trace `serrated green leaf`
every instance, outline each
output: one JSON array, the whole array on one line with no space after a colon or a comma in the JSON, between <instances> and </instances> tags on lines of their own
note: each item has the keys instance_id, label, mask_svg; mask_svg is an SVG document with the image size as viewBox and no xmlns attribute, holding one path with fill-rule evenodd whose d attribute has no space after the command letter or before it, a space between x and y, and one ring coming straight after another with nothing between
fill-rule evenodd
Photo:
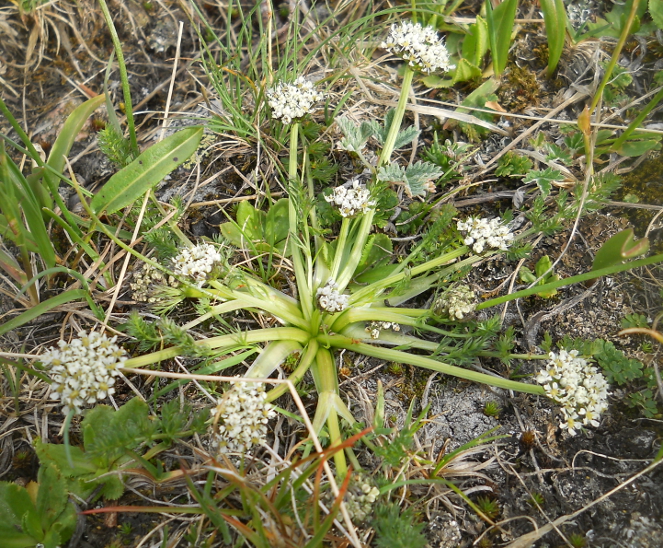
<instances>
[{"instance_id":1,"label":"serrated green leaf","mask_svg":"<svg viewBox=\"0 0 663 548\"><path fill-rule=\"evenodd\" d=\"M407 188L406 190L410 196L418 196L426 194L425 183L441 177L444 173L443 169L436 165L429 162L420 161L406 168L405 173Z\"/></svg>"},{"instance_id":2,"label":"serrated green leaf","mask_svg":"<svg viewBox=\"0 0 663 548\"><path fill-rule=\"evenodd\" d=\"M400 182L404 183L407 181L405 173L405 169L395 163L380 167L377 174L377 178L379 181L392 182Z\"/></svg>"},{"instance_id":3,"label":"serrated green leaf","mask_svg":"<svg viewBox=\"0 0 663 548\"><path fill-rule=\"evenodd\" d=\"M650 15L655 24L659 29L663 30L663 2L660 0L649 0L648 6Z\"/></svg>"},{"instance_id":4,"label":"serrated green leaf","mask_svg":"<svg viewBox=\"0 0 663 548\"><path fill-rule=\"evenodd\" d=\"M472 65L476 67L481 66L484 56L488 50L489 44L488 25L486 20L480 16L476 16L476 24L471 24L468 30L468 35L464 38L462 46L462 57L468 61Z\"/></svg>"},{"instance_id":5,"label":"serrated green leaf","mask_svg":"<svg viewBox=\"0 0 663 548\"><path fill-rule=\"evenodd\" d=\"M366 244L362 253L362 257L355 272L355 276L363 273L370 268L371 270L384 264L385 259L390 258L393 251L393 245L390 238L386 234L378 233L370 236Z\"/></svg>"},{"instance_id":6,"label":"serrated green leaf","mask_svg":"<svg viewBox=\"0 0 663 548\"><path fill-rule=\"evenodd\" d=\"M536 182L544 198L548 196L551 190L553 181L563 181L564 178L560 171L554 169L550 167L542 171L532 171L526 175L523 181L524 183Z\"/></svg>"},{"instance_id":7,"label":"serrated green leaf","mask_svg":"<svg viewBox=\"0 0 663 548\"><path fill-rule=\"evenodd\" d=\"M339 142L342 149L355 152L360 152L366 143L368 139L372 136L374 131L373 126L369 123L363 122L358 126L346 117L338 117L335 120L345 137Z\"/></svg>"},{"instance_id":8,"label":"serrated green leaf","mask_svg":"<svg viewBox=\"0 0 663 548\"><path fill-rule=\"evenodd\" d=\"M421 132L413 126L410 126L405 129L398 132L394 145L394 150L397 150L402 147L412 142L418 137Z\"/></svg>"},{"instance_id":9,"label":"serrated green leaf","mask_svg":"<svg viewBox=\"0 0 663 548\"><path fill-rule=\"evenodd\" d=\"M65 487L65 483L58 469L53 465L40 467L38 475L39 491L38 489L36 504L37 514L40 518L41 522L41 526L44 531L48 531L63 511L68 503L68 497Z\"/></svg>"},{"instance_id":10,"label":"serrated green leaf","mask_svg":"<svg viewBox=\"0 0 663 548\"><path fill-rule=\"evenodd\" d=\"M23 517L31 514L36 517L36 526L39 527L39 522L35 507L26 489L16 484L7 482L0 482L0 537L2 540L2 545L11 548L22 548L33 547L37 539L31 536L23 527Z\"/></svg>"},{"instance_id":11,"label":"serrated green leaf","mask_svg":"<svg viewBox=\"0 0 663 548\"><path fill-rule=\"evenodd\" d=\"M126 206L131 204L146 192L150 190L172 171L184 162L196 151L203 134L203 127L193 126L179 131L160 142L153 145L127 166L112 176L91 201L92 210L99 215L102 211L113 213Z\"/></svg>"},{"instance_id":12,"label":"serrated green leaf","mask_svg":"<svg viewBox=\"0 0 663 548\"><path fill-rule=\"evenodd\" d=\"M454 71L452 76L451 85L461 82L469 81L481 78L482 72L480 68L476 66L466 59L460 59L455 70Z\"/></svg>"}]
</instances>

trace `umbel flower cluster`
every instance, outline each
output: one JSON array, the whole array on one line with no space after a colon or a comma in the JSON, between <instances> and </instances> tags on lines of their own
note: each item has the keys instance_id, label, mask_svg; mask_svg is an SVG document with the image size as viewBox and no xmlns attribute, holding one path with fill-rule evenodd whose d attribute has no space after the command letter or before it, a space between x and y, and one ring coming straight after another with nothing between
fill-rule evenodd
<instances>
[{"instance_id":1,"label":"umbel flower cluster","mask_svg":"<svg viewBox=\"0 0 663 548\"><path fill-rule=\"evenodd\" d=\"M174 277L163 273L158 269L145 262L142 266L134 271L132 281L130 284L133 299L139 302L157 303L161 300L158 294L157 287L166 285L172 287L176 287L180 284Z\"/></svg>"},{"instance_id":2,"label":"umbel flower cluster","mask_svg":"<svg viewBox=\"0 0 663 548\"><path fill-rule=\"evenodd\" d=\"M302 117L306 114L312 112L316 102L324 100L325 94L316 90L313 83L300 76L292 83L279 82L277 85L267 90L266 94L268 103L272 111L272 117L275 119L280 119L286 124L291 123L293 119L298 119Z\"/></svg>"},{"instance_id":3,"label":"umbel flower cluster","mask_svg":"<svg viewBox=\"0 0 663 548\"><path fill-rule=\"evenodd\" d=\"M469 286L463 285L455 286L445 291L435 303L434 308L434 312L439 315L446 315L452 319L462 320L468 315L474 312L476 306L475 293Z\"/></svg>"},{"instance_id":4,"label":"umbel flower cluster","mask_svg":"<svg viewBox=\"0 0 663 548\"><path fill-rule=\"evenodd\" d=\"M222 453L245 453L255 446L263 444L266 440L268 420L275 416L272 406L266 402L267 395L262 384L246 382L239 382L219 400L217 406L211 410L212 421L211 432L212 446Z\"/></svg>"},{"instance_id":5,"label":"umbel flower cluster","mask_svg":"<svg viewBox=\"0 0 663 548\"><path fill-rule=\"evenodd\" d=\"M380 45L384 49L408 62L409 66L418 71L428 74L439 71L444 72L456 67L450 63L449 52L433 27L423 27L418 23L408 22L393 24L387 39Z\"/></svg>"},{"instance_id":6,"label":"umbel flower cluster","mask_svg":"<svg viewBox=\"0 0 663 548\"><path fill-rule=\"evenodd\" d=\"M372 339L378 339L382 330L393 330L394 332L398 332L401 330L401 326L397 323L393 322L372 321L365 327L365 331L369 333Z\"/></svg>"},{"instance_id":7,"label":"umbel flower cluster","mask_svg":"<svg viewBox=\"0 0 663 548\"><path fill-rule=\"evenodd\" d=\"M598 428L600 415L607 409L608 384L603 375L595 366L589 365L585 359L578 357L578 350L561 350L558 355L552 352L549 355L550 360L546 370L540 371L535 380L542 384L548 396L562 407L563 418L559 426L573 436L580 427L590 425Z\"/></svg>"},{"instance_id":8,"label":"umbel flower cluster","mask_svg":"<svg viewBox=\"0 0 663 548\"><path fill-rule=\"evenodd\" d=\"M48 369L48 373L52 380L51 398L62 402L64 415L72 410L77 414L81 414L81 407L86 404L93 404L114 393L115 377L120 374L119 368L128 359L124 350L115 343L117 337L109 338L103 334L82 332L69 343L63 340L59 341L58 348L52 348L39 357L42 363Z\"/></svg>"},{"instance_id":9,"label":"umbel flower cluster","mask_svg":"<svg viewBox=\"0 0 663 548\"><path fill-rule=\"evenodd\" d=\"M503 224L499 218L490 219L469 217L467 220L458 222L457 227L459 231L463 232L465 236L463 241L464 245L472 246L473 251L477 254L481 254L484 250L487 247L504 251L510 246L514 238L507 225Z\"/></svg>"},{"instance_id":10,"label":"umbel flower cluster","mask_svg":"<svg viewBox=\"0 0 663 548\"><path fill-rule=\"evenodd\" d=\"M198 285L202 285L207 279L212 270L221 262L222 258L220 253L214 245L207 243L202 243L191 247L185 248L175 257L172 259L174 272L179 275L193 279Z\"/></svg>"},{"instance_id":11,"label":"umbel flower cluster","mask_svg":"<svg viewBox=\"0 0 663 548\"><path fill-rule=\"evenodd\" d=\"M349 296L338 292L336 282L332 279L330 279L325 286L318 289L316 293L320 307L327 312L334 313L340 312L348 306Z\"/></svg>"},{"instance_id":12,"label":"umbel flower cluster","mask_svg":"<svg viewBox=\"0 0 663 548\"><path fill-rule=\"evenodd\" d=\"M345 186L340 186L333 189L333 193L325 196L325 200L338 208L342 217L352 217L360 212L365 213L376 204L371 199L370 192L365 185L360 184L358 180L353 180L351 189Z\"/></svg>"},{"instance_id":13,"label":"umbel flower cluster","mask_svg":"<svg viewBox=\"0 0 663 548\"><path fill-rule=\"evenodd\" d=\"M351 480L349 487L345 494L344 501L348 512L353 522L360 523L364 522L367 518L373 514L375 507L375 503L380 493L378 488L363 476L359 475ZM331 505L333 501L333 495L329 492L325 492L324 501Z\"/></svg>"}]
</instances>

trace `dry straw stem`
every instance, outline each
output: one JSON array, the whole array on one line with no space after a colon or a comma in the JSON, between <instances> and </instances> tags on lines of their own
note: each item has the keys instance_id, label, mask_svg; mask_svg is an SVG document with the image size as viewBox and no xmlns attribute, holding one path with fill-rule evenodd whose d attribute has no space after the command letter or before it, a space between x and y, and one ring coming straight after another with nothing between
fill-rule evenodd
<instances>
[{"instance_id":1,"label":"dry straw stem","mask_svg":"<svg viewBox=\"0 0 663 548\"><path fill-rule=\"evenodd\" d=\"M324 451L306 411L305 407L293 383L287 379L272 379L228 377L207 375L185 374L130 368L118 368L124 373L166 378L197 380L212 382L228 382L232 383L243 382L250 382L272 384L286 384L299 411L312 441L318 453L323 453ZM356 530L353 525L344 502L342 502L340 507L352 544L357 548L363 548L357 536ZM338 498L339 490L332 471L325 458L324 467L334 496Z\"/></svg>"}]
</instances>

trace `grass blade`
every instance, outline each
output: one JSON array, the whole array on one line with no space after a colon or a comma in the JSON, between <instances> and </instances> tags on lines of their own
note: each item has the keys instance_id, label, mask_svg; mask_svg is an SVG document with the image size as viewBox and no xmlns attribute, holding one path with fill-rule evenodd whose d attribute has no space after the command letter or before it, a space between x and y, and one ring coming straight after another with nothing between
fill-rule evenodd
<instances>
[{"instance_id":1,"label":"grass blade","mask_svg":"<svg viewBox=\"0 0 663 548\"><path fill-rule=\"evenodd\" d=\"M541 0L541 7L544 15L545 27L549 48L549 54L547 76L551 77L557 66L563 50L566 34L566 12L563 0Z\"/></svg>"},{"instance_id":2,"label":"grass blade","mask_svg":"<svg viewBox=\"0 0 663 548\"><path fill-rule=\"evenodd\" d=\"M490 0L486 0L486 16L493 60L493 67L495 75L499 76L506 68L511 41L511 34L513 30L518 0L505 0L493 9Z\"/></svg>"},{"instance_id":3,"label":"grass blade","mask_svg":"<svg viewBox=\"0 0 663 548\"><path fill-rule=\"evenodd\" d=\"M7 322L0 326L0 336L34 319L60 305L72 301L87 298L88 292L82 289L66 291L39 304L27 310L15 318Z\"/></svg>"}]
</instances>

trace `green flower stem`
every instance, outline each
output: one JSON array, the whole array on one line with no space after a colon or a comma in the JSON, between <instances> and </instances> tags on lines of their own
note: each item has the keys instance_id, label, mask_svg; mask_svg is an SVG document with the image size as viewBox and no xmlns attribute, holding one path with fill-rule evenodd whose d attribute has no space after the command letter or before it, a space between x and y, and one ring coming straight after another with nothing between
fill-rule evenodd
<instances>
[{"instance_id":1,"label":"green flower stem","mask_svg":"<svg viewBox=\"0 0 663 548\"><path fill-rule=\"evenodd\" d=\"M640 0L633 0L631 10L624 24L620 37L611 57L610 61L606 69L602 80L594 95L589 111L592 113L597 106L603 94L604 89L610 80L614 69L618 61L620 53L625 44L636 16Z\"/></svg>"},{"instance_id":2,"label":"green flower stem","mask_svg":"<svg viewBox=\"0 0 663 548\"><path fill-rule=\"evenodd\" d=\"M319 346L318 342L313 338L306 347L295 370L290 375L288 378L295 386L298 384L314 362ZM288 384L279 384L267 393L267 401L272 402L288 391Z\"/></svg>"},{"instance_id":3,"label":"green flower stem","mask_svg":"<svg viewBox=\"0 0 663 548\"><path fill-rule=\"evenodd\" d=\"M465 259L455 262L450 266L439 271L435 274L420 278L415 279L410 282L409 286L403 293L399 293L394 296L387 299L388 304L395 307L419 295L430 288L440 280L446 281L446 277L466 266L469 266L482 260L484 256L471 255Z\"/></svg>"},{"instance_id":4,"label":"green flower stem","mask_svg":"<svg viewBox=\"0 0 663 548\"><path fill-rule=\"evenodd\" d=\"M223 299L232 300L242 303L242 308L253 308L262 310L281 319L290 324L302 328L307 328L309 324L302 316L299 309L286 299L281 299L277 293L273 290L263 292L263 296L256 296L241 292L232 290L217 281L213 281L209 283L215 288L204 291L214 294ZM188 288L185 292L186 296L190 298L203 297L205 294L202 290L198 296L194 290Z\"/></svg>"},{"instance_id":5,"label":"green flower stem","mask_svg":"<svg viewBox=\"0 0 663 548\"><path fill-rule=\"evenodd\" d=\"M332 332L341 332L349 325L357 322L374 321L391 322L403 325L415 326L420 323L420 318L428 314L428 310L391 308L379 307L366 307L362 308L352 307L348 307L342 314L338 315L329 328ZM407 313L412 311L412 314Z\"/></svg>"},{"instance_id":6,"label":"green flower stem","mask_svg":"<svg viewBox=\"0 0 663 548\"><path fill-rule=\"evenodd\" d=\"M195 345L203 348L216 349L228 348L272 341L283 340L290 340L298 342L304 345L310 341L310 334L302 329L294 327L282 327L252 330L245 332L235 333L194 341ZM154 364L164 360L173 358L182 354L182 349L178 346L174 346L152 353L129 359L122 366L128 368L139 368Z\"/></svg>"},{"instance_id":7,"label":"green flower stem","mask_svg":"<svg viewBox=\"0 0 663 548\"><path fill-rule=\"evenodd\" d=\"M403 78L402 88L394 117L377 165L378 168L390 163L390 159L405 112L407 104L409 93L413 79L414 73L409 66L406 66Z\"/></svg>"},{"instance_id":8,"label":"green flower stem","mask_svg":"<svg viewBox=\"0 0 663 548\"><path fill-rule=\"evenodd\" d=\"M369 236L372 227L375 210L371 209L363 215L356 235L352 239L353 243L348 258L345 262L342 269L339 274L337 280L339 292L343 292L350 282L361 260L366 242ZM337 248L337 254L341 251Z\"/></svg>"},{"instance_id":9,"label":"green flower stem","mask_svg":"<svg viewBox=\"0 0 663 548\"><path fill-rule=\"evenodd\" d=\"M353 339L340 335L320 335L316 338L321 344L354 351L369 356L392 362L403 363L435 371L460 378L505 389L544 396L545 392L542 386L527 384L472 371L440 362L431 358L392 349L382 348L363 343L357 343Z\"/></svg>"},{"instance_id":10,"label":"green flower stem","mask_svg":"<svg viewBox=\"0 0 663 548\"><path fill-rule=\"evenodd\" d=\"M321 397L324 394L333 394L338 397L338 377L332 353L326 348L320 347L317 352L315 361L312 366L312 371L318 393ZM326 421L330 437L330 446L335 446L343 442L336 408L333 402L335 398L330 398L320 397L319 402L328 402L329 409L320 410L328 415ZM344 451L338 451L334 454L334 458L337 472L340 478L344 478L347 473L347 465Z\"/></svg>"},{"instance_id":11,"label":"green flower stem","mask_svg":"<svg viewBox=\"0 0 663 548\"><path fill-rule=\"evenodd\" d=\"M648 265L663 262L663 253L646 258L627 262L623 264L619 264L556 281L526 289L517 292L493 299L488 300L478 305L477 310L493 307L509 301L546 291L586 281Z\"/></svg>"},{"instance_id":12,"label":"green flower stem","mask_svg":"<svg viewBox=\"0 0 663 548\"><path fill-rule=\"evenodd\" d=\"M644 120L654 107L656 107L663 99L663 87L647 105L644 109L642 109L636 117L610 147L611 150L618 151L631 134L636 130L640 128Z\"/></svg>"},{"instance_id":13,"label":"green flower stem","mask_svg":"<svg viewBox=\"0 0 663 548\"><path fill-rule=\"evenodd\" d=\"M125 107L125 111L129 133L132 152L135 158L139 156L140 152L137 142L132 106L131 93L121 43L105 0L99 0L100 6L110 33L114 48L117 57L121 80Z\"/></svg>"},{"instance_id":14,"label":"green flower stem","mask_svg":"<svg viewBox=\"0 0 663 548\"><path fill-rule=\"evenodd\" d=\"M211 307L209 312L206 313L183 325L182 326L182 330L187 331L193 328L197 325L213 317L245 308L244 307L243 303L236 301L230 301Z\"/></svg>"},{"instance_id":15,"label":"green flower stem","mask_svg":"<svg viewBox=\"0 0 663 548\"><path fill-rule=\"evenodd\" d=\"M374 300L382 291L402 281L407 278L412 278L420 274L427 272L452 261L469 252L469 248L466 245L454 250L404 272L400 272L387 277L383 280L373 283L354 293L350 299L350 305L354 305ZM468 259L475 259L473 257Z\"/></svg>"},{"instance_id":16,"label":"green flower stem","mask_svg":"<svg viewBox=\"0 0 663 548\"><path fill-rule=\"evenodd\" d=\"M343 217L340 231L337 239L334 258L330 274L330 279L336 280L338 276L340 268L347 250L346 249L346 243L349 232L352 219L348 217Z\"/></svg>"},{"instance_id":17,"label":"green flower stem","mask_svg":"<svg viewBox=\"0 0 663 548\"><path fill-rule=\"evenodd\" d=\"M308 277L305 271L304 267L298 227L297 211L294 203L299 200L298 184L297 155L298 145L299 123L295 122L291 125L290 140L288 181L289 189L289 229L290 247L292 254L292 259L302 310L306 319L311 317L313 304L312 301L311 288L308 283ZM306 218L302 220L306 223Z\"/></svg>"}]
</instances>

